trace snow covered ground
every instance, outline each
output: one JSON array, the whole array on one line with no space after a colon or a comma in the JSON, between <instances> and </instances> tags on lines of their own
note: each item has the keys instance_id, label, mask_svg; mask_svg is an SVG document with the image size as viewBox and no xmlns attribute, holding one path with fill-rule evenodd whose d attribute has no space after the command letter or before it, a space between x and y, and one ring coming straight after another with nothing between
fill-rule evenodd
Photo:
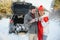
<instances>
[{"instance_id":1,"label":"snow covered ground","mask_svg":"<svg viewBox=\"0 0 60 40\"><path fill-rule=\"evenodd\" d=\"M28 36L29 34L22 35L10 34L8 33L9 29L9 20L11 19L6 18L2 18L2 20L0 20L0 40L28 40L29 39Z\"/></svg>"}]
</instances>

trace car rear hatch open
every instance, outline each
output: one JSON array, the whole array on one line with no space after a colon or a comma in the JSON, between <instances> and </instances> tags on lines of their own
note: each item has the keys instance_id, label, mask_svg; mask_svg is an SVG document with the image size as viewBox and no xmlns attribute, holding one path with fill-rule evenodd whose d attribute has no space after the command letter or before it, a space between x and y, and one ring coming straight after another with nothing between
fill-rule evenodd
<instances>
[{"instance_id":1,"label":"car rear hatch open","mask_svg":"<svg viewBox=\"0 0 60 40\"><path fill-rule=\"evenodd\" d=\"M32 4L31 3L21 2L15 2L13 3L11 9L12 7L13 15L16 17L16 16L18 17L13 19L15 20L13 21L17 21L19 23L23 24L24 23L24 19L25 13L26 15L29 11L30 6L32 6ZM15 23L16 23L17 22L15 22Z\"/></svg>"}]
</instances>

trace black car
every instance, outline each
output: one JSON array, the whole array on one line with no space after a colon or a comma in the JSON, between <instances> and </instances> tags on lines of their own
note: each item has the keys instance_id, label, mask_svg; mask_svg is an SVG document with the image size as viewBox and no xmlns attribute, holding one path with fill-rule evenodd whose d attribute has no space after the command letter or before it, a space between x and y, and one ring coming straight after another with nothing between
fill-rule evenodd
<instances>
[{"instance_id":1,"label":"black car","mask_svg":"<svg viewBox=\"0 0 60 40\"><path fill-rule=\"evenodd\" d=\"M16 2L14 3L13 3L11 8L12 8L13 13L10 21L9 29L9 33L14 33L23 32L27 32L28 30L27 29L29 28L24 27L24 18L25 14L27 14L29 10L29 7L33 5L31 3L21 2Z\"/></svg>"}]
</instances>

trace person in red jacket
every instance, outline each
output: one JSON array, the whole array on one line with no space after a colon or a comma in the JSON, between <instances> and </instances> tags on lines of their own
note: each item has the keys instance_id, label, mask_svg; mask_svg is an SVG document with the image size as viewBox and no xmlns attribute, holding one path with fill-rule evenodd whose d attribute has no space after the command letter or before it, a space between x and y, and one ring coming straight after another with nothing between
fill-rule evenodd
<instances>
[{"instance_id":1,"label":"person in red jacket","mask_svg":"<svg viewBox=\"0 0 60 40\"><path fill-rule=\"evenodd\" d=\"M43 40L43 27L41 23L41 18L39 18L37 25L38 25L38 40ZM38 9L38 13L39 17L43 16L44 15L43 6L41 5Z\"/></svg>"},{"instance_id":2,"label":"person in red jacket","mask_svg":"<svg viewBox=\"0 0 60 40\"><path fill-rule=\"evenodd\" d=\"M43 16L45 12L44 11L44 7L41 5L38 9L38 14L39 16L37 24L38 26L38 40L43 40L43 29L42 20L43 18L44 22L47 22L48 21L48 17L46 16L47 17L43 17Z\"/></svg>"}]
</instances>

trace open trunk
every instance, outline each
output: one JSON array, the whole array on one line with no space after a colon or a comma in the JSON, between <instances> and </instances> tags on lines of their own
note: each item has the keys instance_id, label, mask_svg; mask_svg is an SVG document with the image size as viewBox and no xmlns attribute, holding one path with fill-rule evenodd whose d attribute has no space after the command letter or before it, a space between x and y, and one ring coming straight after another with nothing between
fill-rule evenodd
<instances>
[{"instance_id":1,"label":"open trunk","mask_svg":"<svg viewBox=\"0 0 60 40\"><path fill-rule=\"evenodd\" d=\"M23 24L24 22L24 15L17 15L19 16L15 15L14 15L12 19L13 19L14 23L14 25L19 24Z\"/></svg>"}]
</instances>

